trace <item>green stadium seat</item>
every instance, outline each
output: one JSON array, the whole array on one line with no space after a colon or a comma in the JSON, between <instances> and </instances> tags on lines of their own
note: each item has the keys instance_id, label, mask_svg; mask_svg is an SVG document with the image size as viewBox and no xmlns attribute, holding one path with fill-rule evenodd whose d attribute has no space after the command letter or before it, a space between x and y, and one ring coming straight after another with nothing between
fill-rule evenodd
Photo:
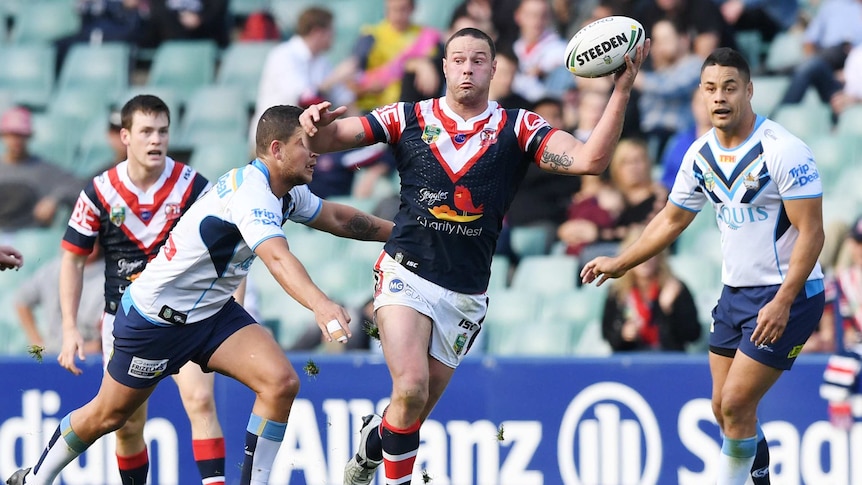
<instances>
[{"instance_id":1,"label":"green stadium seat","mask_svg":"<svg viewBox=\"0 0 862 485\"><path fill-rule=\"evenodd\" d=\"M789 131L806 142L818 136L828 134L832 129L831 111L827 104L815 104L807 102L791 105L782 105L777 108L771 118Z\"/></svg>"},{"instance_id":2,"label":"green stadium seat","mask_svg":"<svg viewBox=\"0 0 862 485\"><path fill-rule=\"evenodd\" d=\"M269 51L277 44L274 42L234 42L224 50L216 79L216 85L233 86L242 90L247 104L250 109L254 107L256 100L260 76Z\"/></svg>"},{"instance_id":3,"label":"green stadium seat","mask_svg":"<svg viewBox=\"0 0 862 485\"><path fill-rule=\"evenodd\" d=\"M246 17L250 14L256 12L267 11L271 2L268 0L229 0L228 8L229 12L233 16L242 18Z\"/></svg>"},{"instance_id":4,"label":"green stadium seat","mask_svg":"<svg viewBox=\"0 0 862 485\"><path fill-rule=\"evenodd\" d=\"M568 255L545 255L541 256L529 256L521 259L516 268L513 277L511 287L516 290L524 290L539 293L545 295L550 295L567 292L575 289L578 276L578 258Z\"/></svg>"},{"instance_id":5,"label":"green stadium seat","mask_svg":"<svg viewBox=\"0 0 862 485\"><path fill-rule=\"evenodd\" d=\"M28 44L24 45L6 45L0 46L0 89L11 91L15 103L29 106L38 109L44 108L48 101L54 86L55 76L54 76L56 53L54 46L42 44Z\"/></svg>"},{"instance_id":6,"label":"green stadium seat","mask_svg":"<svg viewBox=\"0 0 862 485\"><path fill-rule=\"evenodd\" d=\"M787 72L795 67L804 59L803 48L803 36L801 32L781 32L774 37L769 46L765 63L766 70L769 72Z\"/></svg>"},{"instance_id":7,"label":"green stadium seat","mask_svg":"<svg viewBox=\"0 0 862 485\"><path fill-rule=\"evenodd\" d=\"M222 175L231 169L245 165L253 158L248 144L243 141L237 142L226 141L207 143L195 146L189 159L189 164L213 183Z\"/></svg>"},{"instance_id":8,"label":"green stadium seat","mask_svg":"<svg viewBox=\"0 0 862 485\"><path fill-rule=\"evenodd\" d=\"M172 144L177 149L186 148L190 149L203 144L218 142L223 143L228 142L247 143L249 116L244 108L243 94L238 88L222 86L203 86L194 91L188 99L178 130L174 132Z\"/></svg>"},{"instance_id":9,"label":"green stadium seat","mask_svg":"<svg viewBox=\"0 0 862 485\"><path fill-rule=\"evenodd\" d=\"M75 10L73 2L63 1L32 1L22 3L14 18L14 23L10 38L11 42L19 44L40 43L50 43L60 38L78 32L80 28L80 16Z\"/></svg>"},{"instance_id":10,"label":"green stadium seat","mask_svg":"<svg viewBox=\"0 0 862 485\"><path fill-rule=\"evenodd\" d=\"M33 128L33 135L30 140L29 145L30 151L57 165L68 169L75 160L75 152L82 128L79 124L68 118L60 116L53 116L43 113L35 113L32 118Z\"/></svg>"},{"instance_id":11,"label":"green stadium seat","mask_svg":"<svg viewBox=\"0 0 862 485\"><path fill-rule=\"evenodd\" d=\"M836 127L836 131L841 134L853 135L857 137L862 137L862 104L857 104L850 107L840 114ZM862 158L862 154L857 153L857 161Z\"/></svg>"},{"instance_id":12,"label":"green stadium seat","mask_svg":"<svg viewBox=\"0 0 862 485\"><path fill-rule=\"evenodd\" d=\"M341 11L333 6L336 2L329 1L321 5L320 2L313 0L270 0L269 10L272 14L277 25L285 37L291 35L295 30L298 19L302 12L309 7L314 6L322 6L332 12L336 19L342 15ZM336 30L336 37L341 35L340 31Z\"/></svg>"},{"instance_id":13,"label":"green stadium seat","mask_svg":"<svg viewBox=\"0 0 862 485\"><path fill-rule=\"evenodd\" d=\"M510 229L510 236L511 246L514 253L521 257L541 255L546 255L549 251L553 237L552 229L544 225L536 226L515 226Z\"/></svg>"},{"instance_id":14,"label":"green stadium seat","mask_svg":"<svg viewBox=\"0 0 862 485\"><path fill-rule=\"evenodd\" d=\"M314 264L305 265L307 270L312 279L317 285L329 298L346 306L360 305L372 295L374 282L373 266L364 261L340 258L331 259L331 252L330 259ZM337 238L333 235L320 233L326 237Z\"/></svg>"},{"instance_id":15,"label":"green stadium seat","mask_svg":"<svg viewBox=\"0 0 862 485\"><path fill-rule=\"evenodd\" d=\"M828 191L837 184L846 168L862 160L862 135L843 134L837 129L836 133L811 138L808 143L813 153L816 164L821 175L824 191Z\"/></svg>"},{"instance_id":16,"label":"green stadium seat","mask_svg":"<svg viewBox=\"0 0 862 485\"><path fill-rule=\"evenodd\" d=\"M314 314L291 297L279 284L269 272L265 264L261 261L255 261L252 265L248 276L249 280L249 286L253 288L257 297L258 311L262 320L266 322L274 322L276 328L274 334L282 348L289 348L311 325L315 325Z\"/></svg>"},{"instance_id":17,"label":"green stadium seat","mask_svg":"<svg viewBox=\"0 0 862 485\"><path fill-rule=\"evenodd\" d=\"M412 17L415 22L420 25L436 28L442 32L446 32L449 28L452 16L455 10L464 0L416 0L414 12Z\"/></svg>"},{"instance_id":18,"label":"green stadium seat","mask_svg":"<svg viewBox=\"0 0 862 485\"><path fill-rule=\"evenodd\" d=\"M97 91L107 98L112 100L119 97L129 86L130 48L129 44L112 42L95 46L88 44L77 44L73 45L62 66L58 81L58 89L63 90L71 89Z\"/></svg>"},{"instance_id":19,"label":"green stadium seat","mask_svg":"<svg viewBox=\"0 0 862 485\"><path fill-rule=\"evenodd\" d=\"M491 265L491 275L490 277L488 291L494 291L504 289L508 286L510 263L509 259L504 256L494 256Z\"/></svg>"},{"instance_id":20,"label":"green stadium seat","mask_svg":"<svg viewBox=\"0 0 862 485\"><path fill-rule=\"evenodd\" d=\"M604 339L602 335L601 323L594 323L586 326L583 330L573 349L573 354L582 357L600 357L607 356L612 354L612 350L609 344Z\"/></svg>"},{"instance_id":21,"label":"green stadium seat","mask_svg":"<svg viewBox=\"0 0 862 485\"><path fill-rule=\"evenodd\" d=\"M527 326L537 320L543 299L541 295L533 292L509 288L505 289L488 290L489 306L485 322L491 329L496 326L519 325Z\"/></svg>"},{"instance_id":22,"label":"green stadium seat","mask_svg":"<svg viewBox=\"0 0 862 485\"><path fill-rule=\"evenodd\" d=\"M146 86L170 88L176 92L179 99L183 101L197 89L213 83L215 76L215 70L218 48L215 42L210 40L175 40L162 43L155 51Z\"/></svg>"},{"instance_id":23,"label":"green stadium seat","mask_svg":"<svg viewBox=\"0 0 862 485\"><path fill-rule=\"evenodd\" d=\"M790 83L790 78L786 76L756 76L752 78L753 88L752 107L755 113L765 116L770 116L781 101Z\"/></svg>"},{"instance_id":24,"label":"green stadium seat","mask_svg":"<svg viewBox=\"0 0 862 485\"><path fill-rule=\"evenodd\" d=\"M511 326L495 329L488 335L488 353L500 356L564 356L572 353L573 327L565 323L541 320L525 325Z\"/></svg>"},{"instance_id":25,"label":"green stadium seat","mask_svg":"<svg viewBox=\"0 0 862 485\"><path fill-rule=\"evenodd\" d=\"M761 58L765 51L765 46L760 32L756 30L745 30L734 33L735 40L739 50L744 56L748 62L752 72L759 72L761 65Z\"/></svg>"},{"instance_id":26,"label":"green stadium seat","mask_svg":"<svg viewBox=\"0 0 862 485\"><path fill-rule=\"evenodd\" d=\"M103 92L88 89L76 88L69 88L56 91L47 108L46 114L57 117L64 117L75 123L76 133L80 136L92 120L107 113L112 99Z\"/></svg>"},{"instance_id":27,"label":"green stadium seat","mask_svg":"<svg viewBox=\"0 0 862 485\"><path fill-rule=\"evenodd\" d=\"M33 273L42 265L60 255L60 246L65 230L65 226L52 227L48 228L26 228L17 230L13 233L10 243L22 253L25 263L21 269L13 274L18 278L23 279Z\"/></svg>"}]
</instances>

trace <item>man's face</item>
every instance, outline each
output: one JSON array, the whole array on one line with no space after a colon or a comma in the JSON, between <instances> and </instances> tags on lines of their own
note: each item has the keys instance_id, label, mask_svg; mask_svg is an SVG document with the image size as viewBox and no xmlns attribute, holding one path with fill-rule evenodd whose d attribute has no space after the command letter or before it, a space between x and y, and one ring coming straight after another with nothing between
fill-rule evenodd
<instances>
[{"instance_id":1,"label":"man's face","mask_svg":"<svg viewBox=\"0 0 862 485\"><path fill-rule=\"evenodd\" d=\"M279 176L288 184L292 186L307 184L311 182L318 155L307 148L304 142L301 129L297 129L295 133L289 138L282 142Z\"/></svg>"},{"instance_id":2,"label":"man's face","mask_svg":"<svg viewBox=\"0 0 862 485\"><path fill-rule=\"evenodd\" d=\"M490 47L485 40L469 36L462 36L454 39L449 43L448 50L444 59L444 72L447 82L447 97L454 98L457 102L466 103L473 101L487 101L490 83L496 68L496 62L492 59Z\"/></svg>"},{"instance_id":3,"label":"man's face","mask_svg":"<svg viewBox=\"0 0 862 485\"><path fill-rule=\"evenodd\" d=\"M169 123L167 113L144 113L139 111L132 114L132 121L130 129L121 128L121 137L123 142L127 147L128 159L130 163L136 164L148 169L157 169L164 166L169 142Z\"/></svg>"},{"instance_id":4,"label":"man's face","mask_svg":"<svg viewBox=\"0 0 862 485\"><path fill-rule=\"evenodd\" d=\"M4 147L5 145L4 158L10 162L17 162L23 160L27 155L27 145L28 137L20 135L8 133L6 133L1 136Z\"/></svg>"},{"instance_id":5,"label":"man's face","mask_svg":"<svg viewBox=\"0 0 862 485\"><path fill-rule=\"evenodd\" d=\"M411 0L387 0L385 7L385 17L397 30L401 31L406 30L410 23L410 19L414 9Z\"/></svg>"},{"instance_id":6,"label":"man's face","mask_svg":"<svg viewBox=\"0 0 862 485\"><path fill-rule=\"evenodd\" d=\"M724 66L713 65L703 69L700 87L703 99L712 124L715 128L727 132L734 132L741 124L743 118L750 109L750 101L753 93L753 89L750 81L742 77L736 68Z\"/></svg>"}]
</instances>

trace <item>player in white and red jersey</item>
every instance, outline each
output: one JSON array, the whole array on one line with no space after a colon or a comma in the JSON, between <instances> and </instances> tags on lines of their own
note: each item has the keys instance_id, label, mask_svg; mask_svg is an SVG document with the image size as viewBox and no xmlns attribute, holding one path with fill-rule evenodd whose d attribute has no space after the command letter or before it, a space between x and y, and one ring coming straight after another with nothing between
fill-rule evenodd
<instances>
[{"instance_id":1,"label":"player in white and red jersey","mask_svg":"<svg viewBox=\"0 0 862 485\"><path fill-rule=\"evenodd\" d=\"M230 171L181 217L162 249L122 296L115 319L114 349L98 394L87 404L64 417L35 467L17 470L6 483L13 485L49 485L64 467L100 437L123 424L148 397L161 380L180 371L190 360L209 372L216 371L243 382L257 394L247 428L240 485L265 484L284 435L288 416L299 387L298 376L275 339L231 297L242 283L253 261L259 257L286 292L312 311L324 337L333 340L327 324L336 320L349 337L349 316L344 308L330 300L311 280L302 264L290 251L281 225L289 219L335 235L354 239L383 241L391 235L392 223L349 206L323 201L311 193L305 185L311 180L317 155L306 147L299 122L300 107L274 106L265 111L257 124L256 159L244 167Z\"/></svg>"},{"instance_id":2,"label":"player in white and red jersey","mask_svg":"<svg viewBox=\"0 0 862 485\"><path fill-rule=\"evenodd\" d=\"M724 437L716 480L719 485L743 485L749 478L756 485L769 484L769 463L768 446L757 419L758 402L785 370L789 370L822 316L824 304L823 275L817 260L823 244L822 189L819 174L809 147L778 124L753 113L750 102L753 92L749 66L743 57L733 49L723 48L715 50L702 65L700 90L714 128L694 142L686 154L665 208L651 221L639 239L615 258L599 257L587 263L581 273L584 283L596 280L599 285L608 279L617 277L671 245L707 202L713 204L721 234L723 258L722 281L724 288L712 316L709 362L713 381L712 407Z\"/></svg>"},{"instance_id":3,"label":"player in white and red jersey","mask_svg":"<svg viewBox=\"0 0 862 485\"><path fill-rule=\"evenodd\" d=\"M585 144L568 133L554 129L536 113L519 109L505 109L488 99L489 84L496 68L494 42L478 29L467 28L454 33L446 43L443 64L447 85L446 97L413 103L398 103L376 109L366 116L336 119L346 111L344 106L328 112L328 101L309 107L301 118L311 149L322 152L337 151L384 141L393 146L401 181L400 208L395 220L395 228L376 265L375 310L384 353L393 381L390 405L382 418L376 415L365 416L358 453L346 464L344 484L370 484L377 467L383 462L388 484L409 484L419 444L419 426L429 415L480 330L487 308L487 289L491 260L505 213L530 163L562 175L598 174L605 170L622 128L623 117L634 79L649 48L649 40L633 60L626 58L627 70L615 77L615 88L601 121Z\"/></svg>"},{"instance_id":4,"label":"player in white and red jersey","mask_svg":"<svg viewBox=\"0 0 862 485\"><path fill-rule=\"evenodd\" d=\"M99 243L105 258L105 309L102 319L102 349L106 366L113 351L113 325L122 293L157 253L181 215L210 187L209 182L192 168L167 157L170 111L162 100L154 96L137 96L126 103L121 112L121 138L127 147L127 159L95 177L83 189L76 203L62 244L63 252L60 280L61 304L63 319L63 348L58 358L61 365L76 375L82 373L75 363L76 353L83 360L82 340L75 321L80 298L84 264L94 245ZM196 364L191 364L175 379L191 423L193 453L204 483L210 485L224 484L225 447L213 400L213 375L204 374ZM149 466L148 453L143 433L147 413L145 404L116 434L116 455L122 484L145 483Z\"/></svg>"}]
</instances>

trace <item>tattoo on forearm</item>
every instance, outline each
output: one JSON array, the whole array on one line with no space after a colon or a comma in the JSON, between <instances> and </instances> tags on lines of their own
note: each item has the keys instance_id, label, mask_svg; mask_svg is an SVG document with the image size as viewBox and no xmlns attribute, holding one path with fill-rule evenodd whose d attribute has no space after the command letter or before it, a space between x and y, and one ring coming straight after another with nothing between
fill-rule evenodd
<instances>
[{"instance_id":1,"label":"tattoo on forearm","mask_svg":"<svg viewBox=\"0 0 862 485\"><path fill-rule=\"evenodd\" d=\"M347 222L344 227L348 234L355 239L364 240L373 240L379 230L378 226L374 224L371 218L364 214L362 215L356 215Z\"/></svg>"},{"instance_id":2,"label":"tattoo on forearm","mask_svg":"<svg viewBox=\"0 0 862 485\"><path fill-rule=\"evenodd\" d=\"M364 140L365 138L365 134L364 132L360 132L355 135L355 140L358 142L360 142Z\"/></svg>"},{"instance_id":3,"label":"tattoo on forearm","mask_svg":"<svg viewBox=\"0 0 862 485\"><path fill-rule=\"evenodd\" d=\"M545 150L545 151L542 157L542 162L549 164L552 168L556 170L561 169L567 169L571 167L573 163L573 158L565 154L558 154Z\"/></svg>"}]
</instances>

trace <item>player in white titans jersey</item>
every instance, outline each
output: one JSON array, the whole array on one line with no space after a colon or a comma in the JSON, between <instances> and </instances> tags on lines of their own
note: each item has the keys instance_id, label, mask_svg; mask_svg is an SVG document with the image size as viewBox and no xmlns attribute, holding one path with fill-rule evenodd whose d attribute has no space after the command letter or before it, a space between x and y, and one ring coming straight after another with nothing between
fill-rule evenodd
<instances>
[{"instance_id":1,"label":"player in white titans jersey","mask_svg":"<svg viewBox=\"0 0 862 485\"><path fill-rule=\"evenodd\" d=\"M518 109L505 109L488 100L489 85L496 68L494 43L486 34L469 27L454 33L446 43L443 65L448 87L444 98L384 106L363 117L336 119L346 111L344 106L328 112L328 101L308 108L301 118L312 150L330 152L384 141L394 146L401 183L401 202L393 233L376 265L375 313L386 360L393 379L391 402L383 417L372 415L364 417L358 452L347 464L344 475L345 484L369 484L379 464L383 463L388 484L409 484L420 440L419 429L443 393L453 373L481 329L488 303L486 294L491 260L504 216L530 162L543 169L566 175L604 172L621 132L624 112L636 74L649 49L649 40L633 60L626 58L627 69L615 77L615 88L602 118L586 144L566 132L554 129L536 113Z\"/></svg>"},{"instance_id":2,"label":"player in white titans jersey","mask_svg":"<svg viewBox=\"0 0 862 485\"><path fill-rule=\"evenodd\" d=\"M87 449L95 440L122 425L147 398L162 379L177 372L191 360L208 372L217 371L241 381L257 394L247 429L240 485L265 484L284 434L290 409L299 388L298 376L278 344L232 297L258 256L287 293L312 311L324 337L332 339L326 324L335 319L349 336L349 316L343 308L329 299L311 280L303 266L289 250L282 226L287 218L339 236L362 240L384 241L392 232L392 223L344 205L323 201L309 192L305 184L311 180L317 156L306 147L299 122L300 107L274 105L261 116L257 126L256 149L258 158L244 167L230 171L182 216L157 256L122 295L115 322L114 349L98 394L89 403L65 416L35 467L17 471L6 483L14 485L51 483L64 467Z\"/></svg>"},{"instance_id":3,"label":"player in white titans jersey","mask_svg":"<svg viewBox=\"0 0 862 485\"><path fill-rule=\"evenodd\" d=\"M75 363L76 354L83 360L82 341L75 322L83 278L83 266L94 245L99 243L105 258L105 311L102 317L102 347L105 365L113 350L113 324L121 297L126 288L155 256L179 218L210 186L209 182L192 168L166 157L169 139L170 112L165 103L156 96L142 95L130 99L121 110L121 138L127 147L127 159L97 176L82 190L73 212L62 244L63 252L60 280L61 304L63 319L63 347L58 359L61 365L76 375L82 373ZM205 485L224 484L224 442L214 403L212 375L205 375L197 364L190 364L175 378L191 424L193 454ZM149 466L148 452L143 435L147 405L143 405L116 434L116 454L121 481L124 485L146 483Z\"/></svg>"},{"instance_id":4,"label":"player in white titans jersey","mask_svg":"<svg viewBox=\"0 0 862 485\"><path fill-rule=\"evenodd\" d=\"M599 257L587 263L581 273L584 282L597 281L598 286L608 279L617 277L671 245L708 201L713 204L721 234L723 258L722 281L724 288L712 315L709 362L713 381L712 406L723 435L717 485L742 485L750 478L755 485L769 484L769 450L756 416L759 401L785 370L789 370L810 335L818 324L824 307L823 275L817 260L823 244L822 186L810 148L779 125L754 113L750 102L753 92L749 67L744 58L733 49L721 48L712 53L702 65L700 90L714 128L694 142L686 154L665 208L650 222L639 240L615 258Z\"/></svg>"}]
</instances>

